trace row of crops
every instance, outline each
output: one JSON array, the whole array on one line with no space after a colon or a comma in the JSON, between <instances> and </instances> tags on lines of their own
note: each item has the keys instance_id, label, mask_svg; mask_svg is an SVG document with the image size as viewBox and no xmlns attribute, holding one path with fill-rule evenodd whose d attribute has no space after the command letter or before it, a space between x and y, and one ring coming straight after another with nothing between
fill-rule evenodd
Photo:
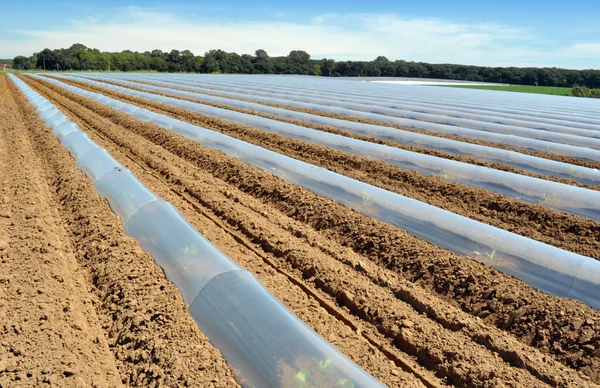
<instances>
[{"instance_id":1,"label":"row of crops","mask_svg":"<svg viewBox=\"0 0 600 388\"><path fill-rule=\"evenodd\" d=\"M396 226L435 245L475 259L518 278L549 294L580 300L600 309L600 263L595 260L474 220L245 142L239 139L62 82L72 80L274 133L291 138L386 162L397 167L488 190L526 202L536 203L599 222L599 192L584 185L595 186L600 182L599 170L517 151L522 150L600 162L600 124L593 102L578 102L547 96L509 95L482 91L475 99L468 90L411 86L377 85L302 78L236 77L161 75L107 75L85 74L38 78L212 148L364 214ZM156 197L53 107L25 85L13 78L80 166L123 221L127 233L139 241L181 291L194 319L232 365L257 386L267 386L277 380L277 366L272 360L281 360L293 366L298 359L313 358L315 367L310 373L330 375L338 386L367 386L374 383L371 377L339 353L289 312L251 275L221 253L188 224L172 206ZM572 180L578 185L557 182L370 142L276 120L280 118L331 127L337 130L512 166L527 172ZM273 333L285 333L281 341L273 341ZM489 143L512 147L497 149Z\"/></svg>"}]
</instances>

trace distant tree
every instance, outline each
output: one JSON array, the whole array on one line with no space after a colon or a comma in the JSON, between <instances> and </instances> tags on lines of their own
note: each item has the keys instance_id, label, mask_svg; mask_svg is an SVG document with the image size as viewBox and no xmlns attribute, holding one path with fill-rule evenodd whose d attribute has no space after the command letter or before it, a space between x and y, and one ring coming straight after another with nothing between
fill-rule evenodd
<instances>
[{"instance_id":1,"label":"distant tree","mask_svg":"<svg viewBox=\"0 0 600 388\"><path fill-rule=\"evenodd\" d=\"M33 67L28 58L24 56L18 56L13 59L13 67L14 69L23 70L28 70L32 68Z\"/></svg>"},{"instance_id":2,"label":"distant tree","mask_svg":"<svg viewBox=\"0 0 600 388\"><path fill-rule=\"evenodd\" d=\"M330 76L334 75L333 71L335 67L335 60L331 59L324 58L321 62L321 75L326 76Z\"/></svg>"},{"instance_id":3,"label":"distant tree","mask_svg":"<svg viewBox=\"0 0 600 388\"><path fill-rule=\"evenodd\" d=\"M402 60L391 61L384 56L379 56L372 61L349 61L337 62L332 59L313 60L308 52L293 49L287 56L270 57L264 49L255 50L254 55L247 54L229 53L219 49L208 51L203 57L194 55L190 50L172 50L168 53L158 49L141 53L128 50L120 52L102 52L79 43L75 43L68 48L56 49L52 50L47 48L29 57L18 56L11 60L0 60L0 63L8 63L17 69L28 69L67 70L117 70L124 71L147 70L180 72L263 74L296 74L324 76L371 76L436 78L532 85L573 87L579 85L588 89L588 93L592 96L600 93L600 70L575 70L555 68L484 67L453 64L433 64L421 62L409 62ZM579 90L575 93L587 93Z\"/></svg>"}]
</instances>

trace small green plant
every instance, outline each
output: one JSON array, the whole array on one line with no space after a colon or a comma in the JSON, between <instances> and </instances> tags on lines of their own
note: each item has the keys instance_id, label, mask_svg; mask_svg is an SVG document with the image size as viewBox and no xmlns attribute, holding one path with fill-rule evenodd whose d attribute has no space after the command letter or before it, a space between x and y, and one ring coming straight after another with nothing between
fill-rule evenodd
<instances>
[{"instance_id":1,"label":"small green plant","mask_svg":"<svg viewBox=\"0 0 600 388\"><path fill-rule=\"evenodd\" d=\"M491 253L486 252L486 255L489 259L493 261L497 250L498 249L494 248Z\"/></svg>"},{"instance_id":2,"label":"small green plant","mask_svg":"<svg viewBox=\"0 0 600 388\"><path fill-rule=\"evenodd\" d=\"M491 249L492 247L491 251L487 251L485 252L485 256L491 261L495 260L495 256L501 246L501 239L493 236L491 234L487 236L487 238L492 240L492 243L490 247ZM482 256L480 252L476 251L473 252L477 257Z\"/></svg>"},{"instance_id":3,"label":"small green plant","mask_svg":"<svg viewBox=\"0 0 600 388\"><path fill-rule=\"evenodd\" d=\"M554 204L556 198L556 194L555 192L550 195L551 194L543 193L542 205L543 204L550 207L551 206Z\"/></svg>"},{"instance_id":4,"label":"small green plant","mask_svg":"<svg viewBox=\"0 0 600 388\"><path fill-rule=\"evenodd\" d=\"M364 189L362 195L363 203L363 207L365 207L371 204L372 204L372 195L371 195L365 190Z\"/></svg>"},{"instance_id":5,"label":"small green plant","mask_svg":"<svg viewBox=\"0 0 600 388\"><path fill-rule=\"evenodd\" d=\"M439 172L438 175L442 178L446 180L450 177L449 176L441 166L437 165L436 167Z\"/></svg>"},{"instance_id":6,"label":"small green plant","mask_svg":"<svg viewBox=\"0 0 600 388\"><path fill-rule=\"evenodd\" d=\"M550 153L550 145L547 145L545 151L547 154Z\"/></svg>"}]
</instances>

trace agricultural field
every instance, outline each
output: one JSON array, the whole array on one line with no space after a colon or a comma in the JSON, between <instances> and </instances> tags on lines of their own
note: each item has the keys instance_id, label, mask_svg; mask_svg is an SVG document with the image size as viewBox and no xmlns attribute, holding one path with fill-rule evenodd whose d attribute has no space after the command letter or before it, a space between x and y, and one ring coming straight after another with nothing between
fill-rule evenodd
<instances>
[{"instance_id":1,"label":"agricultural field","mask_svg":"<svg viewBox=\"0 0 600 388\"><path fill-rule=\"evenodd\" d=\"M454 87L474 89L504 91L525 93L542 94L551 95L568 96L572 96L572 88L566 87L539 86L517 85L501 85L497 86L491 85L446 85L444 86Z\"/></svg>"},{"instance_id":2,"label":"agricultural field","mask_svg":"<svg viewBox=\"0 0 600 388\"><path fill-rule=\"evenodd\" d=\"M261 386L355 388L380 384L391 387L591 387L600 385L600 101L562 97L418 85L396 85L309 77L99 73L0 75L0 386L189 386L200 387Z\"/></svg>"}]
</instances>

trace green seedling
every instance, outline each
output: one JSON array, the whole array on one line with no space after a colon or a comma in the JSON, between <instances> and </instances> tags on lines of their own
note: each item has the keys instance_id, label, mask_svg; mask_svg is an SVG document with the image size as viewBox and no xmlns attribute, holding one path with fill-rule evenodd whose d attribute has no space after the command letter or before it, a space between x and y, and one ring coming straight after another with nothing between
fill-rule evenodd
<instances>
[{"instance_id":1,"label":"green seedling","mask_svg":"<svg viewBox=\"0 0 600 388\"><path fill-rule=\"evenodd\" d=\"M363 207L365 207L373 203L371 199L372 197L365 189L362 194L363 203Z\"/></svg>"},{"instance_id":2,"label":"green seedling","mask_svg":"<svg viewBox=\"0 0 600 388\"><path fill-rule=\"evenodd\" d=\"M308 372L298 372L296 375L296 377L300 382L305 383L307 382L308 378Z\"/></svg>"},{"instance_id":3,"label":"green seedling","mask_svg":"<svg viewBox=\"0 0 600 388\"><path fill-rule=\"evenodd\" d=\"M491 252L485 251L485 256L491 261L493 261L497 252L499 249L501 244L501 240L498 238L494 237L490 234L489 236L488 234L488 238L492 240L491 248L492 248ZM473 254L478 257L481 256L481 253L477 251L473 251Z\"/></svg>"},{"instance_id":4,"label":"green seedling","mask_svg":"<svg viewBox=\"0 0 600 388\"><path fill-rule=\"evenodd\" d=\"M547 145L545 151L546 153L550 153L550 145Z\"/></svg>"},{"instance_id":5,"label":"green seedling","mask_svg":"<svg viewBox=\"0 0 600 388\"><path fill-rule=\"evenodd\" d=\"M319 362L320 368L323 372L324 371L329 368L332 364L333 363L331 359L325 359L327 360L322 360Z\"/></svg>"},{"instance_id":6,"label":"green seedling","mask_svg":"<svg viewBox=\"0 0 600 388\"><path fill-rule=\"evenodd\" d=\"M556 193L553 193L550 195L546 193L543 193L543 198L542 203L547 206L549 206L549 207L553 205L556 198Z\"/></svg>"},{"instance_id":7,"label":"green seedling","mask_svg":"<svg viewBox=\"0 0 600 388\"><path fill-rule=\"evenodd\" d=\"M442 166L437 165L436 168L437 168L439 172L439 176L446 180L447 180L449 176L441 167Z\"/></svg>"}]
</instances>

